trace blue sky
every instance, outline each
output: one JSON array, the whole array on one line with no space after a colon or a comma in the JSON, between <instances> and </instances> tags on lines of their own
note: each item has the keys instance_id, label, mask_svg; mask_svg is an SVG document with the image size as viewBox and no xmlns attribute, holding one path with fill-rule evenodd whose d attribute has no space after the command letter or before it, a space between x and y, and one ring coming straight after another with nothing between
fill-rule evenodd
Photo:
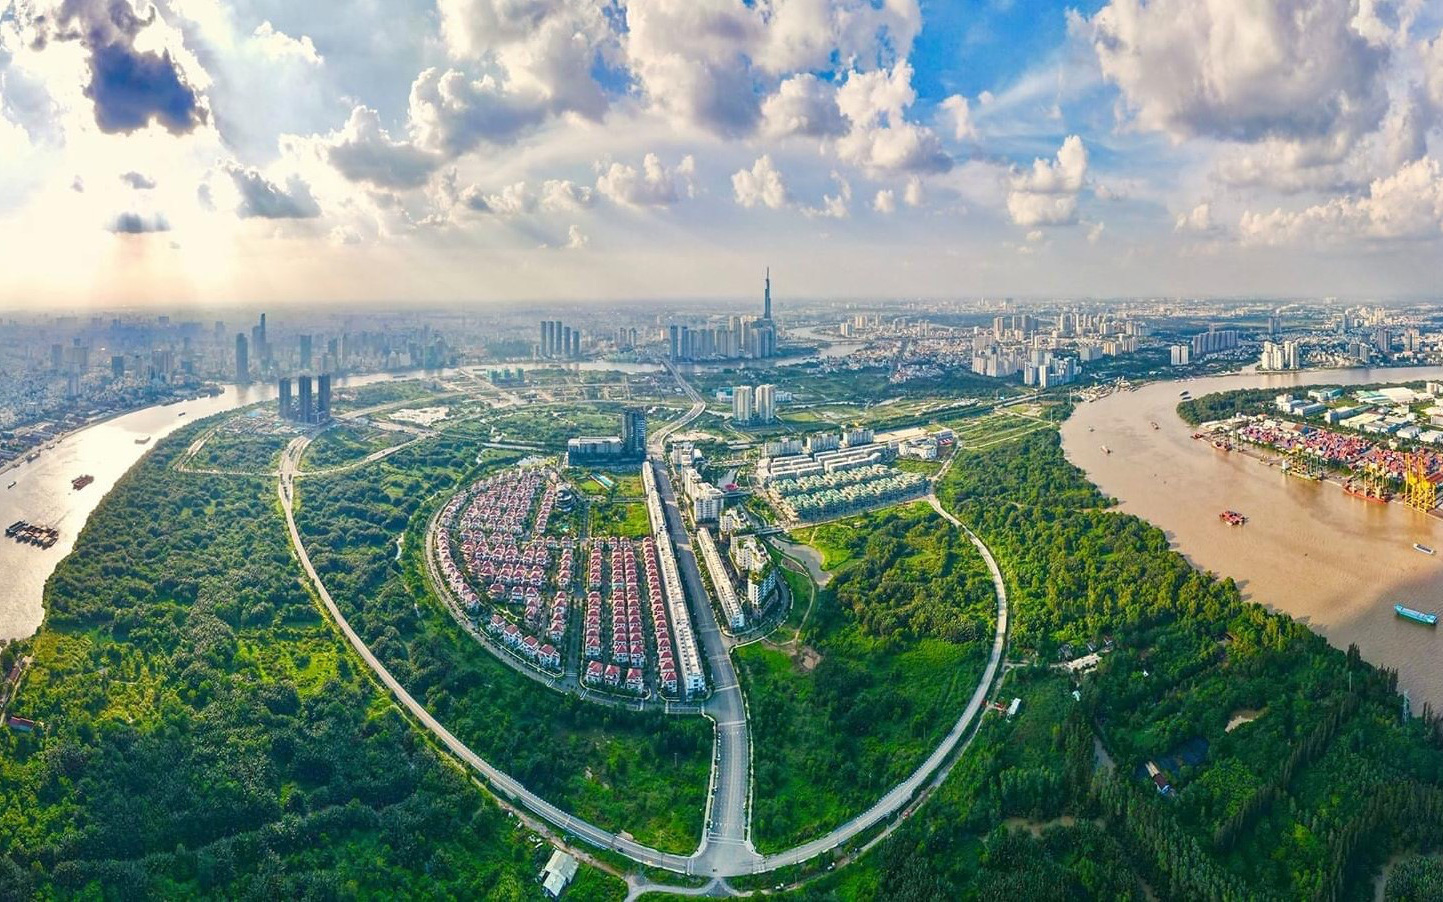
<instances>
[{"instance_id":1,"label":"blue sky","mask_svg":"<svg viewBox=\"0 0 1443 902\"><path fill-rule=\"evenodd\" d=\"M526 301L751 295L757 269L770 262L791 294L811 297L1243 295L1437 296L1443 236L1443 9L1424 0L1112 0L1075 4L1010 0L358 0L346 3L243 0L8 0L0 27L0 244L10 249L0 303L71 305L262 300Z\"/></svg>"}]
</instances>

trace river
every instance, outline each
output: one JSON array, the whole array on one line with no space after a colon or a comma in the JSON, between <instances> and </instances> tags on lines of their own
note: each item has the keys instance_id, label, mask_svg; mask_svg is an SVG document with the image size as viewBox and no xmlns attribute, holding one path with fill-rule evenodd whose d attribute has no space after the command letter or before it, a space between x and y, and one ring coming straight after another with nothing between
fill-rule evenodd
<instances>
[{"instance_id":1,"label":"river","mask_svg":"<svg viewBox=\"0 0 1443 902\"><path fill-rule=\"evenodd\" d=\"M1426 701L1443 710L1443 637L1435 630L1396 617L1393 603L1443 612L1443 556L1428 556L1412 548L1414 542L1443 549L1443 521L1396 503L1383 505L1346 496L1337 484L1303 481L1243 454L1222 452L1190 437L1193 430L1175 414L1182 388L1196 397L1232 389L1412 381L1443 378L1443 367L1311 371L1285 374L1245 374L1152 384L1081 405L1062 427L1064 454L1106 493L1120 500L1120 510L1139 516L1164 530L1175 547L1199 568L1235 578L1245 598L1286 613L1313 628L1341 649L1355 642L1366 660L1398 671L1416 712ZM1223 509L1237 510L1250 518L1244 527L1229 527L1217 518Z\"/></svg>"},{"instance_id":2,"label":"river","mask_svg":"<svg viewBox=\"0 0 1443 902\"><path fill-rule=\"evenodd\" d=\"M61 559L72 550L76 536L101 499L137 460L167 434L200 418L276 397L275 383L229 386L218 396L140 409L87 427L64 437L34 461L0 473L0 485L17 484L11 489L0 488L0 525L22 519L59 528L58 543L46 550L0 538L0 639L22 638L34 634L43 619L43 586ZM417 372L339 378L336 387L355 386L396 378L413 378ZM72 489L71 480L82 474L92 474L95 482L80 490ZM150 442L140 446L135 439L151 436Z\"/></svg>"}]
</instances>

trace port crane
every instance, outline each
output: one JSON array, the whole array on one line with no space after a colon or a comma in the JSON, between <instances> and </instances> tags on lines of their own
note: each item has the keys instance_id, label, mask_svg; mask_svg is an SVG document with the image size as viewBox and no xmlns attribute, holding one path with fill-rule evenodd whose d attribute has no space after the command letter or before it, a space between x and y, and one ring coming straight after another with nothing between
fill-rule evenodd
<instances>
[{"instance_id":1,"label":"port crane","mask_svg":"<svg viewBox=\"0 0 1443 902\"><path fill-rule=\"evenodd\" d=\"M1410 454L1407 458L1404 476L1404 498L1407 504L1417 510L1428 512L1438 504L1437 483L1443 475L1430 473L1426 456L1421 454Z\"/></svg>"},{"instance_id":2,"label":"port crane","mask_svg":"<svg viewBox=\"0 0 1443 902\"><path fill-rule=\"evenodd\" d=\"M1292 475L1311 480L1321 480L1324 475L1324 467L1321 459L1306 448L1298 445L1288 451L1287 472Z\"/></svg>"}]
</instances>

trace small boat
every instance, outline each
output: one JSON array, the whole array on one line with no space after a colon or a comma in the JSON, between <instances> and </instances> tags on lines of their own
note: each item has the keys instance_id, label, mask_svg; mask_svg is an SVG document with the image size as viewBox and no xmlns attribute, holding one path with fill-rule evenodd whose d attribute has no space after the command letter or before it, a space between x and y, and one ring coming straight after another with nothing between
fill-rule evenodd
<instances>
[{"instance_id":1,"label":"small boat","mask_svg":"<svg viewBox=\"0 0 1443 902\"><path fill-rule=\"evenodd\" d=\"M148 435L141 438L134 439L135 444L140 445L145 445L151 440L151 436Z\"/></svg>"},{"instance_id":2,"label":"small boat","mask_svg":"<svg viewBox=\"0 0 1443 902\"><path fill-rule=\"evenodd\" d=\"M13 489L17 483L17 481L12 481L7 487L7 489Z\"/></svg>"},{"instance_id":3,"label":"small boat","mask_svg":"<svg viewBox=\"0 0 1443 902\"><path fill-rule=\"evenodd\" d=\"M1399 616L1430 626L1435 626L1439 616L1435 613L1418 611L1404 606L1400 604L1395 604L1395 613Z\"/></svg>"},{"instance_id":4,"label":"small boat","mask_svg":"<svg viewBox=\"0 0 1443 902\"><path fill-rule=\"evenodd\" d=\"M77 477L72 480L72 488L75 490L83 489L94 481L94 477L88 473Z\"/></svg>"},{"instance_id":5,"label":"small boat","mask_svg":"<svg viewBox=\"0 0 1443 902\"><path fill-rule=\"evenodd\" d=\"M1150 421L1150 425L1153 430L1158 430L1160 427L1156 421Z\"/></svg>"},{"instance_id":6,"label":"small boat","mask_svg":"<svg viewBox=\"0 0 1443 902\"><path fill-rule=\"evenodd\" d=\"M1106 454L1112 454L1111 449L1104 445L1100 449Z\"/></svg>"},{"instance_id":7,"label":"small boat","mask_svg":"<svg viewBox=\"0 0 1443 902\"><path fill-rule=\"evenodd\" d=\"M187 413L186 411L182 411L178 413L178 417L184 417L188 414Z\"/></svg>"},{"instance_id":8,"label":"small boat","mask_svg":"<svg viewBox=\"0 0 1443 902\"><path fill-rule=\"evenodd\" d=\"M1238 512L1231 510L1225 510L1219 514L1219 519L1230 526L1242 526L1247 522L1247 518Z\"/></svg>"},{"instance_id":9,"label":"small boat","mask_svg":"<svg viewBox=\"0 0 1443 902\"><path fill-rule=\"evenodd\" d=\"M1414 549L1430 556L1435 554L1435 549L1431 547L1423 545L1419 543L1414 543L1413 546Z\"/></svg>"}]
</instances>

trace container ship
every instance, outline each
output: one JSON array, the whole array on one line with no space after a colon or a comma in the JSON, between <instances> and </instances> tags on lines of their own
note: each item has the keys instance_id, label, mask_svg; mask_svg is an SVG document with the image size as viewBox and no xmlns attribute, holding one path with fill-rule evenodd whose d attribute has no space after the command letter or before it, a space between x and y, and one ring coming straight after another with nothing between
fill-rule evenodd
<instances>
[{"instance_id":1,"label":"container ship","mask_svg":"<svg viewBox=\"0 0 1443 902\"><path fill-rule=\"evenodd\" d=\"M1247 522L1247 518L1238 512L1230 510L1225 510L1219 514L1219 519L1223 522L1231 526L1242 526Z\"/></svg>"},{"instance_id":2,"label":"container ship","mask_svg":"<svg viewBox=\"0 0 1443 902\"><path fill-rule=\"evenodd\" d=\"M1386 503L1391 499L1391 494L1386 492L1376 492L1369 488L1363 487L1350 480L1344 484L1345 494L1368 501Z\"/></svg>"},{"instance_id":3,"label":"container ship","mask_svg":"<svg viewBox=\"0 0 1443 902\"><path fill-rule=\"evenodd\" d=\"M79 490L84 488L94 481L94 477L89 474L83 474L73 479L71 484L74 490Z\"/></svg>"},{"instance_id":4,"label":"container ship","mask_svg":"<svg viewBox=\"0 0 1443 902\"><path fill-rule=\"evenodd\" d=\"M1423 624L1430 626L1435 626L1438 619L1438 614L1418 611L1404 606L1400 604L1395 604L1395 613L1399 616Z\"/></svg>"}]
</instances>

